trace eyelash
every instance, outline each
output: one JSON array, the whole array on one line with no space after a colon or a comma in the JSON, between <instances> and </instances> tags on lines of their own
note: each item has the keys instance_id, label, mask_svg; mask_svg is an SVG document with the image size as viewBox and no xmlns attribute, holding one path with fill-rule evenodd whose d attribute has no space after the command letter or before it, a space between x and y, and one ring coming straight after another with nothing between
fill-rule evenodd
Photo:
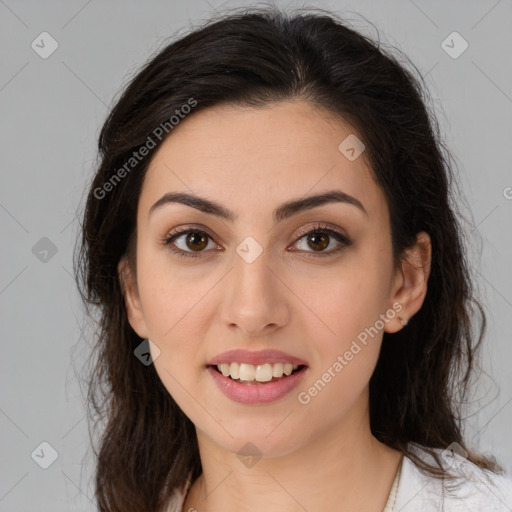
<instances>
[{"instance_id":1,"label":"eyelash","mask_svg":"<svg viewBox=\"0 0 512 512\"><path fill-rule=\"evenodd\" d=\"M314 233L320 233L328 235L332 237L341 244L336 248L327 252L322 252L306 251L306 253L313 252L312 257L330 257L339 252L344 248L352 245L352 242L343 234L324 225L317 225L299 236L296 240L295 243L307 236ZM190 234L194 233L199 234L203 234L212 240L214 239L205 231L194 228L184 228L167 237L162 240L163 244L173 253L180 257L187 258L196 258L201 256L201 253L206 251L200 251L195 253L173 248L171 244L177 238L185 234Z\"/></svg>"}]
</instances>

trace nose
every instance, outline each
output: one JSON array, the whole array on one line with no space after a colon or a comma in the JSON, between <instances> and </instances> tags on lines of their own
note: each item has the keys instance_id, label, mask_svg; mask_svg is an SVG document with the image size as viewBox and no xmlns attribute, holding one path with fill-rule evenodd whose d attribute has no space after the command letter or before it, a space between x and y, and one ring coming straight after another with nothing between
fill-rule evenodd
<instances>
[{"instance_id":1,"label":"nose","mask_svg":"<svg viewBox=\"0 0 512 512\"><path fill-rule=\"evenodd\" d=\"M270 267L265 251L250 264L237 254L234 258L234 267L226 278L222 292L222 302L220 306L220 313L223 323L231 330L238 329L245 337L261 337L283 327L289 320L289 309L286 298L290 292L280 278L277 271Z\"/></svg>"}]
</instances>

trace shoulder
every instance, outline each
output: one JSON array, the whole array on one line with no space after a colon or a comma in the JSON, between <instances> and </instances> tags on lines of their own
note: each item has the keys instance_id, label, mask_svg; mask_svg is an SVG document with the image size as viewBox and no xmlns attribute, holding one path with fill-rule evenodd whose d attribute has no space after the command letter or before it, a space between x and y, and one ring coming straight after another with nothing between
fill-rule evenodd
<instances>
[{"instance_id":1,"label":"shoulder","mask_svg":"<svg viewBox=\"0 0 512 512\"><path fill-rule=\"evenodd\" d=\"M433 450L438 454L443 465L454 478L450 481L437 479L423 471L409 457L404 457L397 496L395 509L404 512L432 512L440 510L447 512L480 512L484 510L488 512L512 512L512 480L510 476L483 470L456 453L437 449ZM421 447L413 447L414 452L423 460L437 466L434 458Z\"/></svg>"}]
</instances>

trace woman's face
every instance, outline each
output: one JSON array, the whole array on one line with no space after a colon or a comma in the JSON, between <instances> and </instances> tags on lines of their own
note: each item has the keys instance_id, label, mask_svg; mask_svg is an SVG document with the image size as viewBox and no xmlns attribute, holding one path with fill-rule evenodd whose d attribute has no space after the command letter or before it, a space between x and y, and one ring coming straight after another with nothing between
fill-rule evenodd
<instances>
[{"instance_id":1,"label":"woman's face","mask_svg":"<svg viewBox=\"0 0 512 512\"><path fill-rule=\"evenodd\" d=\"M407 318L416 311L401 309L408 299L402 272L394 272L388 209L382 190L373 181L352 129L305 102L285 102L261 109L218 107L199 112L182 121L156 152L145 178L138 206L137 223L137 290L132 289L127 306L131 325L141 337L150 339L161 352L154 351L155 367L165 387L198 429L219 445L235 452L249 440L266 456L286 454L325 434L330 429L344 428L352 433L367 415L368 384L378 357L383 331L394 332L401 328L397 315ZM217 356L234 348L255 352L272 348L304 361L307 366L293 389L272 401L264 391L258 404L239 399L246 386L267 386L271 384L233 384L238 391L237 399L227 396L216 383L221 377L206 366ZM339 194L338 199L287 208L283 205L329 192ZM166 201L151 209L164 195L178 193L197 197L196 206ZM215 208L201 208L201 200L214 203ZM354 199L339 201L342 193ZM326 230L340 233L340 241ZM203 233L187 236L192 229ZM179 230L181 235L166 243ZM312 230L316 235L303 235Z\"/></svg>"}]
</instances>

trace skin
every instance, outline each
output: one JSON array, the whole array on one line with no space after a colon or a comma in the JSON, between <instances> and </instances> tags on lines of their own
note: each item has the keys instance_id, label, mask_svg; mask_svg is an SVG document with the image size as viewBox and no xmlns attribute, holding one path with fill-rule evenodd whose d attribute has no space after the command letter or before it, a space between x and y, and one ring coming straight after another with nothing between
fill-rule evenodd
<instances>
[{"instance_id":1,"label":"skin","mask_svg":"<svg viewBox=\"0 0 512 512\"><path fill-rule=\"evenodd\" d=\"M130 324L140 337L150 339L161 351L154 364L163 384L196 427L203 472L188 492L183 510L241 512L283 511L324 510L375 512L383 509L402 455L376 440L369 429L369 380L377 362L383 331L392 333L404 328L395 314L368 343L306 406L298 401L297 394L313 385L362 332L398 303L403 307L398 314L407 320L419 310L426 294L432 248L428 235L422 232L398 269L393 266L389 214L384 194L372 178L363 155L351 162L337 148L354 129L303 101L286 101L259 109L222 106L198 112L181 122L154 155L142 187L137 216L137 263L136 274L124 257L118 266ZM234 347L256 350L273 347L306 360L309 367L299 388L272 404L248 405L229 400L217 387L204 367L212 357ZM360 200L368 214L347 203L330 203L299 213L275 225L271 212L285 201L326 191L337 188ZM237 213L238 219L232 223L182 204L168 204L147 215L151 206L166 192L188 192L213 200ZM179 226L206 229L208 244L196 258L180 258L161 242ZM320 256L341 245L330 236L329 246L319 250L298 235L318 223L330 223L353 242L331 256ZM264 249L261 255L249 265L235 249L249 235ZM236 454L249 441L263 454L256 464L248 468ZM197 242L186 244L186 235L174 241L175 247L198 255Z\"/></svg>"}]
</instances>

